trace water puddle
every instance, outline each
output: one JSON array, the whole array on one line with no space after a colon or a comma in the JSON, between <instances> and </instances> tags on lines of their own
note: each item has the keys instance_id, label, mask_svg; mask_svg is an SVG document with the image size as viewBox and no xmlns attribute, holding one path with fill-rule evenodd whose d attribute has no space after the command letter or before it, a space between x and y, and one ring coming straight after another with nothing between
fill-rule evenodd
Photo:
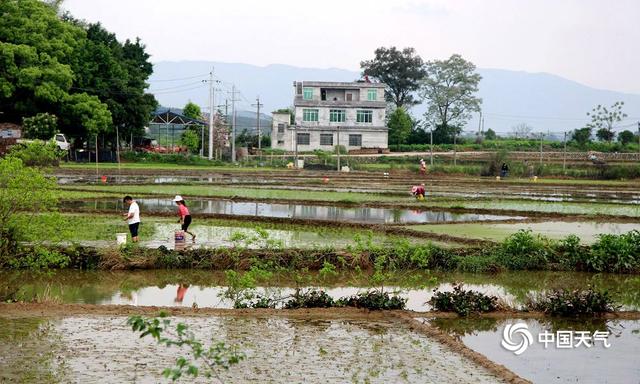
<instances>
[{"instance_id":1,"label":"water puddle","mask_svg":"<svg viewBox=\"0 0 640 384\"><path fill-rule=\"evenodd\" d=\"M227 200L194 199L187 201L191 215L204 214L218 214L265 217L323 220L329 221L376 224L440 223L472 221L487 221L522 220L526 217L467 213L455 213L443 211L429 211L423 210L358 207L353 208L332 206L253 202L240 202ZM106 198L87 201L61 201L61 207L76 210L90 209L99 210L110 210L120 213L125 211L122 200ZM136 200L140 206L141 212L168 213L176 211L176 204L169 198L142 198Z\"/></svg>"},{"instance_id":2,"label":"water puddle","mask_svg":"<svg viewBox=\"0 0 640 384\"><path fill-rule=\"evenodd\" d=\"M522 377L538 383L638 383L640 376L640 320L579 320L553 319L545 320L519 319L499 320L482 318L484 319L434 319L428 320L431 324L453 335L463 341L465 345L486 356L491 360L506 367ZM522 323L532 337L532 343L519 355L502 347L503 333L507 325ZM608 332L607 343L610 347L606 348L603 341L592 341L589 347L585 346L585 340L578 346L579 338L593 337L596 332ZM511 342L516 346L522 342L524 331L512 333ZM556 336L563 333L567 336L558 348ZM550 340L552 334L556 343L543 343L539 341L541 333L544 339Z\"/></svg>"}]
</instances>

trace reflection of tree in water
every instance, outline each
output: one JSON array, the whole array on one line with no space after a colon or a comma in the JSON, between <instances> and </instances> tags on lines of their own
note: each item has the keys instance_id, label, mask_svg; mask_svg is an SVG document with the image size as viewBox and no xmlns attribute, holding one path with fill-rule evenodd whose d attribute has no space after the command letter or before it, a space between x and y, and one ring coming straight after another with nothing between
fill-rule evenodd
<instances>
[{"instance_id":1,"label":"reflection of tree in water","mask_svg":"<svg viewBox=\"0 0 640 384\"><path fill-rule=\"evenodd\" d=\"M443 282L454 281L463 281L467 284L489 284L502 287L507 293L513 295L519 303L524 303L531 293L556 289L586 289L590 286L597 290L607 290L617 303L631 307L640 308L640 277L627 275L605 274L599 274L580 272L528 271L510 271L492 275L459 273L445 274L441 277Z\"/></svg>"},{"instance_id":2,"label":"reflection of tree in water","mask_svg":"<svg viewBox=\"0 0 640 384\"><path fill-rule=\"evenodd\" d=\"M24 318L0 318L0 360L2 364L0 371L0 382L22 382L45 383L55 383L64 381L65 368L61 342L61 337L55 330L53 322L43 318L30 317Z\"/></svg>"},{"instance_id":3,"label":"reflection of tree in water","mask_svg":"<svg viewBox=\"0 0 640 384\"><path fill-rule=\"evenodd\" d=\"M496 332L503 321L499 321L498 319L477 317L469 317L465 318L436 318L429 321L430 324L447 333L459 341L460 341L462 337L470 335L475 336L479 332Z\"/></svg>"}]
</instances>

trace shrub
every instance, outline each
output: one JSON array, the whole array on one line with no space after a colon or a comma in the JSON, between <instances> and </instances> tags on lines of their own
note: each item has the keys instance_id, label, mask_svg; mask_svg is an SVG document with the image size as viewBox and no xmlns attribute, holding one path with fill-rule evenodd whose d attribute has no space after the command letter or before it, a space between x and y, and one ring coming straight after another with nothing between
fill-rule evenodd
<instances>
[{"instance_id":1,"label":"shrub","mask_svg":"<svg viewBox=\"0 0 640 384\"><path fill-rule=\"evenodd\" d=\"M376 290L366 292L348 297L342 297L336 302L336 306L346 306L360 308L365 308L371 310L394 310L398 309L401 310L405 308L407 299L396 296L390 296L387 292L383 292Z\"/></svg>"},{"instance_id":2,"label":"shrub","mask_svg":"<svg viewBox=\"0 0 640 384\"><path fill-rule=\"evenodd\" d=\"M67 255L54 250L47 249L42 247L36 247L20 256L9 260L9 267L17 269L30 269L35 271L40 270L64 268L68 266L70 262L70 257Z\"/></svg>"},{"instance_id":3,"label":"shrub","mask_svg":"<svg viewBox=\"0 0 640 384\"><path fill-rule=\"evenodd\" d=\"M616 307L613 304L613 300L607 291L595 291L590 287L586 290L567 290L565 289L550 291L536 297L530 297L526 306L532 310L542 311L551 315L564 316L571 316L595 314L615 311Z\"/></svg>"},{"instance_id":4,"label":"shrub","mask_svg":"<svg viewBox=\"0 0 640 384\"><path fill-rule=\"evenodd\" d=\"M304 292L296 292L293 296L293 298L289 300L284 304L284 308L288 309L309 308L329 308L334 306L334 300L325 292L321 290L311 290Z\"/></svg>"},{"instance_id":5,"label":"shrub","mask_svg":"<svg viewBox=\"0 0 640 384\"><path fill-rule=\"evenodd\" d=\"M10 156L4 159L0 159L0 268L10 258L15 257L18 252L19 242L24 240L30 230L29 226L30 218L36 215L52 210L57 202L54 191L57 187L55 180L47 177L39 169L24 167L22 160ZM50 222L50 229L55 230L57 226L55 222Z\"/></svg>"},{"instance_id":6,"label":"shrub","mask_svg":"<svg viewBox=\"0 0 640 384\"><path fill-rule=\"evenodd\" d=\"M464 272L478 273L493 272L497 272L502 269L497 260L496 255L490 255L480 254L476 255L458 256L455 257L455 263L457 267L457 270Z\"/></svg>"},{"instance_id":7,"label":"shrub","mask_svg":"<svg viewBox=\"0 0 640 384\"><path fill-rule=\"evenodd\" d=\"M35 139L48 140L52 139L57 132L57 123L58 119L55 115L47 113L39 113L31 117L23 117L22 124L25 137L31 139Z\"/></svg>"},{"instance_id":8,"label":"shrub","mask_svg":"<svg viewBox=\"0 0 640 384\"><path fill-rule=\"evenodd\" d=\"M455 312L462 316L467 316L473 313L478 313L495 311L499 309L498 300L497 296L491 296L478 292L470 290L464 290L461 283L453 286L453 292L441 292L436 289L433 296L428 303L432 305L437 311Z\"/></svg>"},{"instance_id":9,"label":"shrub","mask_svg":"<svg viewBox=\"0 0 640 384\"><path fill-rule=\"evenodd\" d=\"M15 158L20 159L24 165L29 166L47 167L50 166L58 166L60 161L64 157L65 152L58 149L54 142L49 142L35 141L16 145L12 147L9 152L9 156Z\"/></svg>"},{"instance_id":10,"label":"shrub","mask_svg":"<svg viewBox=\"0 0 640 384\"><path fill-rule=\"evenodd\" d=\"M603 271L628 273L640 270L640 232L635 230L624 234L619 235L607 234L600 234L597 242L592 245L591 250L586 261L587 266L591 269L599 272Z\"/></svg>"},{"instance_id":11,"label":"shrub","mask_svg":"<svg viewBox=\"0 0 640 384\"><path fill-rule=\"evenodd\" d=\"M548 265L549 252L549 248L542 237L533 235L531 230L520 230L505 239L497 251L497 261L507 269L514 270L543 269Z\"/></svg>"},{"instance_id":12,"label":"shrub","mask_svg":"<svg viewBox=\"0 0 640 384\"><path fill-rule=\"evenodd\" d=\"M566 269L575 270L583 270L587 268L586 263L586 257L589 252L587 248L580 245L580 238L577 236L572 234L559 242L556 248L556 261Z\"/></svg>"}]
</instances>

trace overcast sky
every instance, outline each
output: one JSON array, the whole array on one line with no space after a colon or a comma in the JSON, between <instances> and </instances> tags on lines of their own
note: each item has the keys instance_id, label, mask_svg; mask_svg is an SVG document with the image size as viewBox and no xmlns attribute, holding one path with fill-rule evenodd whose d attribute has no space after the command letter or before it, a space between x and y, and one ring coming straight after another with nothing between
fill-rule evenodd
<instances>
[{"instance_id":1,"label":"overcast sky","mask_svg":"<svg viewBox=\"0 0 640 384\"><path fill-rule=\"evenodd\" d=\"M380 46L414 47L424 60L443 58L457 52L480 67L553 73L593 87L640 94L640 0L328 0L316 1L294 0L66 0L63 6L75 16L94 22L98 20L121 39L140 37L147 46L153 61L205 60L263 65L279 63L306 67L323 68L331 67L358 70L360 60L372 58L374 49Z\"/></svg>"}]
</instances>

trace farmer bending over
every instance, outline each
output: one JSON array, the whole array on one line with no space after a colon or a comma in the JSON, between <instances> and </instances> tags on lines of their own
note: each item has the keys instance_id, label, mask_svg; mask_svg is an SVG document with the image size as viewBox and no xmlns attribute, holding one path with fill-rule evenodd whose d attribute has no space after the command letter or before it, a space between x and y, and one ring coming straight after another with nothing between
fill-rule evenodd
<instances>
[{"instance_id":1,"label":"farmer bending over","mask_svg":"<svg viewBox=\"0 0 640 384\"><path fill-rule=\"evenodd\" d=\"M416 197L417 200L424 200L425 194L426 194L424 186L424 184L422 184L418 186L413 186L411 192L414 197Z\"/></svg>"},{"instance_id":2,"label":"farmer bending over","mask_svg":"<svg viewBox=\"0 0 640 384\"><path fill-rule=\"evenodd\" d=\"M131 196L126 196L123 200L124 204L128 205L129 207L128 213L124 214L124 221L127 221L128 223L133 242L138 242L138 233L140 222L140 210L138 205Z\"/></svg>"}]
</instances>

